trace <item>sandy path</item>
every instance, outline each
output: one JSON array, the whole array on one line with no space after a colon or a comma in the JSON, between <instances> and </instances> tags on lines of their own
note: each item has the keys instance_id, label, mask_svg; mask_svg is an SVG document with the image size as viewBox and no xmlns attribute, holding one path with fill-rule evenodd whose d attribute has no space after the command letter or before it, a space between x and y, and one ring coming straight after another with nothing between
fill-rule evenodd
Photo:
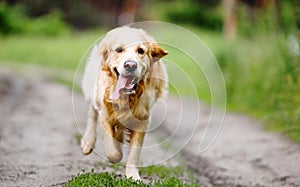
<instances>
[{"instance_id":1,"label":"sandy path","mask_svg":"<svg viewBox=\"0 0 300 187\"><path fill-rule=\"evenodd\" d=\"M185 99L180 100L171 97L165 101L159 101L153 111L153 124L150 128L142 155L142 162L144 166L157 163L177 164L177 159L173 157L181 150L180 159L198 174L197 179L204 187L213 184L217 186L300 186L300 146L291 142L278 134L263 131L260 124L242 115L230 114L226 115L221 133L217 137L217 141L204 152L200 151L210 144L219 127L219 122L215 119L210 120L210 108L198 104L195 100ZM78 131L74 120L71 97L71 91L66 87L44 80L29 80L1 71L0 76L0 186L59 186L78 173L79 169L87 169L96 168L96 172L112 171L111 165L94 153L88 156L82 156L75 137ZM81 95L75 94L74 98L76 108L75 113L80 129L84 129L85 118L87 107ZM101 141L97 141L96 152L101 153ZM210 123L207 134L203 134L209 121ZM117 174L122 174L124 170L116 170ZM216 116L222 116L218 112Z\"/></svg>"},{"instance_id":2,"label":"sandy path","mask_svg":"<svg viewBox=\"0 0 300 187\"><path fill-rule=\"evenodd\" d=\"M2 87L8 92L1 95L1 119L0 150L1 154L0 171L0 178L1 186L55 186L61 184L77 172L79 168L87 168L94 164L91 160L78 154L78 149L75 138L76 130L72 116L71 101L69 100L70 94L68 89L62 86L50 83L39 81L30 81L15 77L7 76L2 73L1 76L5 83Z\"/></svg>"},{"instance_id":3,"label":"sandy path","mask_svg":"<svg viewBox=\"0 0 300 187\"><path fill-rule=\"evenodd\" d=\"M95 153L88 156L82 155L75 136L79 132L74 119L72 105L72 95L70 90L64 86L50 82L46 80L29 80L13 75L9 72L1 71L0 76L0 159L0 186L60 186L83 169L89 170L94 167L96 172L113 171L120 176L124 171L120 169L116 171L111 165ZM74 100L80 106L76 108L76 117L82 131L85 127L85 122L87 111L87 104L81 95L75 93ZM142 160L144 165L150 165L155 159L163 160L166 152L162 149L158 149L155 154L150 157L146 157ZM155 138L149 134L146 139L145 145L151 145L155 144ZM96 151L101 152L101 140L96 143ZM146 155L150 153L145 152Z\"/></svg>"}]
</instances>

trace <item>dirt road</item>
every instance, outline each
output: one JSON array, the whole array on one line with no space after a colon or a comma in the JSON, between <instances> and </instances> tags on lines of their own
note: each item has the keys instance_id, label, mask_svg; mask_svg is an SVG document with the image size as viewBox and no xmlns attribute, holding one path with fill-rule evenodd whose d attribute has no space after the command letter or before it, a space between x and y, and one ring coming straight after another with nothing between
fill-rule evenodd
<instances>
[{"instance_id":1,"label":"dirt road","mask_svg":"<svg viewBox=\"0 0 300 187\"><path fill-rule=\"evenodd\" d=\"M210 118L211 114L209 107L198 105L197 101L184 98L180 100L171 97L165 101L159 101L153 111L153 124L149 130L142 155L142 166L161 163L167 163L173 165L178 164L178 158L173 158L180 151L180 159L198 174L198 181L205 186L213 185L218 186L300 186L300 146L290 142L278 134L263 131L259 123L242 115L226 114L223 127L215 142L208 150L203 152L202 149L208 146L219 128L220 123ZM12 73L1 70L0 75L0 186L59 186L66 182L81 169L87 169L96 168L96 172L111 171L111 165L101 158L101 141L97 142L95 153L88 156L82 155L75 137L79 132L77 125L83 131L87 110L87 106L81 94L74 94L74 101L76 122L75 124L72 103L72 94L69 89L61 85L43 79L25 79ZM118 170L116 174L122 174L123 170ZM210 127L205 128L209 121Z\"/></svg>"},{"instance_id":2,"label":"dirt road","mask_svg":"<svg viewBox=\"0 0 300 187\"><path fill-rule=\"evenodd\" d=\"M88 106L84 100L82 95L75 93L73 100L76 107L74 110L76 115L74 116L72 104L72 94L69 88L46 80L36 79L28 79L15 75L11 72L1 70L0 77L0 143L0 186L60 186L76 174L82 169L89 171L94 167L96 172L113 171L118 175L122 175L124 171L122 169L115 171L115 168L104 159L102 155L101 144L101 137L98 138L95 151L91 155L85 156L82 154L76 136L84 130ZM143 157L143 165L150 165L156 160L164 160L164 156L167 151L160 149L156 149L156 154L149 157ZM151 135L145 139L145 145L153 145L157 140ZM176 164L176 161L170 162L168 164ZM145 155L149 154L146 149ZM74 117L77 117L75 122Z\"/></svg>"},{"instance_id":3,"label":"dirt road","mask_svg":"<svg viewBox=\"0 0 300 187\"><path fill-rule=\"evenodd\" d=\"M72 108L69 90L62 86L43 81L25 80L20 77L15 77L9 73L1 72L1 84L0 88L1 92L1 98L0 103L1 107L0 144L0 180L1 186L59 186L77 172L79 167L86 168L93 166L93 162L88 158L78 154L79 151L76 142L75 135L77 130L72 117Z\"/></svg>"}]
</instances>

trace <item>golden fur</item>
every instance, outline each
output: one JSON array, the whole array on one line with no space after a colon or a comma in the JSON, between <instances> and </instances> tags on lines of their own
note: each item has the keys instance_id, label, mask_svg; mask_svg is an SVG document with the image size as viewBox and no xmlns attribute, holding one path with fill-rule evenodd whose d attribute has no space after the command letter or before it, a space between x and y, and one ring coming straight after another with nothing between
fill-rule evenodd
<instances>
[{"instance_id":1,"label":"golden fur","mask_svg":"<svg viewBox=\"0 0 300 187\"><path fill-rule=\"evenodd\" d=\"M121 145L126 139L126 132L130 132L128 141L130 146L125 173L127 177L132 177L139 180L138 167L140 152L143 142L144 136L150 121L150 108L157 98L163 97L166 93L167 87L167 75L165 67L160 58L169 53L159 46L152 37L142 30L126 27L120 27L109 32L98 45L94 47L87 64L82 83L83 92L86 98L90 103L86 130L81 142L81 147L84 154L89 154L94 147L96 139L96 125L99 117L104 130L104 149L106 156L110 162L117 163L122 159ZM127 60L134 61L137 65L136 70L130 74L136 81L134 90L129 90L128 93L124 91L124 87L119 93L117 83L122 75L128 74L124 64ZM117 98L112 99L112 93L116 93ZM127 86L134 84L125 82Z\"/></svg>"}]
</instances>

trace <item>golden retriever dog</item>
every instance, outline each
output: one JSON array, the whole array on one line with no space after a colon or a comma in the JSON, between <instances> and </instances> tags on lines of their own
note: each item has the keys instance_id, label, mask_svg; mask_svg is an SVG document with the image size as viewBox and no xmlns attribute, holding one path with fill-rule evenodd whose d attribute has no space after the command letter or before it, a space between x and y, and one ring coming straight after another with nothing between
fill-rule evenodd
<instances>
[{"instance_id":1,"label":"golden retriever dog","mask_svg":"<svg viewBox=\"0 0 300 187\"><path fill-rule=\"evenodd\" d=\"M140 154L145 134L150 121L150 109L152 104L159 98L163 97L167 91L167 75L165 66L160 59L169 53L161 48L154 39L141 29L136 29L125 26L109 31L99 44L94 47L87 62L82 82L82 89L86 99L90 104L87 122L87 126L81 142L81 147L83 154L87 154L91 153L95 145L96 139L96 126L98 122L98 118L104 129L103 137L104 143L104 151L107 158L110 162L115 163L120 162L123 156L121 145L124 143L129 143L129 151L126 164L125 175L136 180L140 178L138 168Z\"/></svg>"}]
</instances>

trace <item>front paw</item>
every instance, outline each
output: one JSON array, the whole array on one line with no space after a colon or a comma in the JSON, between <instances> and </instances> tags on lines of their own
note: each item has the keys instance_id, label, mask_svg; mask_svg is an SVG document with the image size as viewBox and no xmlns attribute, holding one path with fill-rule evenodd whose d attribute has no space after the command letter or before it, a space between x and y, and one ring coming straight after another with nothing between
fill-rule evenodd
<instances>
[{"instance_id":1,"label":"front paw","mask_svg":"<svg viewBox=\"0 0 300 187\"><path fill-rule=\"evenodd\" d=\"M93 150L94 146L95 143L93 141L89 141L85 138L82 138L81 141L81 149L83 154L86 155L90 154Z\"/></svg>"},{"instance_id":2,"label":"front paw","mask_svg":"<svg viewBox=\"0 0 300 187\"><path fill-rule=\"evenodd\" d=\"M127 178L131 178L132 176L132 179L138 181L136 180L141 180L138 170L139 169L133 168L126 168L125 174Z\"/></svg>"}]
</instances>

